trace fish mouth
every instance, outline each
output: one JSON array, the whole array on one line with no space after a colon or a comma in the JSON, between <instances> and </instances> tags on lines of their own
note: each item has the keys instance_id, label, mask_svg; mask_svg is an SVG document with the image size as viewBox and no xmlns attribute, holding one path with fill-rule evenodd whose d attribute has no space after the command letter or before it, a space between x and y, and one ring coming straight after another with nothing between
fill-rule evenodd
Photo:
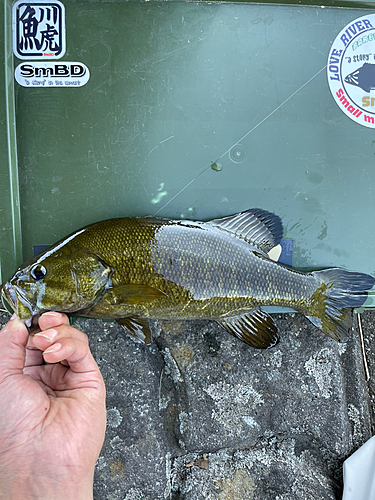
<instances>
[{"instance_id":1,"label":"fish mouth","mask_svg":"<svg viewBox=\"0 0 375 500\"><path fill-rule=\"evenodd\" d=\"M8 282L3 284L2 284L0 289L1 293L1 297L3 305L8 312L11 313L10 308L12 312L16 312L17 307L16 306L17 302L15 293L13 288Z\"/></svg>"},{"instance_id":2,"label":"fish mouth","mask_svg":"<svg viewBox=\"0 0 375 500\"><path fill-rule=\"evenodd\" d=\"M8 309L12 309L13 311L26 326L30 328L34 325L37 320L39 316L38 312L28 299L26 297L21 289L15 285L12 285L8 282L7 282L1 286L1 296L4 307L10 312L12 312Z\"/></svg>"}]
</instances>

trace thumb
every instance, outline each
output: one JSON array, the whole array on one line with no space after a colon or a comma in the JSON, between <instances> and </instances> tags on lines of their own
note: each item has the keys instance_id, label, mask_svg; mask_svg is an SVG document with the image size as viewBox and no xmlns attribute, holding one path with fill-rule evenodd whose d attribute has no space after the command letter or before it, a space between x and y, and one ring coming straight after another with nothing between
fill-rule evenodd
<instances>
[{"instance_id":1,"label":"thumb","mask_svg":"<svg viewBox=\"0 0 375 500\"><path fill-rule=\"evenodd\" d=\"M22 374L25 361L25 350L28 339L28 331L25 325L14 315L13 315L11 319L0 332L0 382L9 375Z\"/></svg>"}]
</instances>

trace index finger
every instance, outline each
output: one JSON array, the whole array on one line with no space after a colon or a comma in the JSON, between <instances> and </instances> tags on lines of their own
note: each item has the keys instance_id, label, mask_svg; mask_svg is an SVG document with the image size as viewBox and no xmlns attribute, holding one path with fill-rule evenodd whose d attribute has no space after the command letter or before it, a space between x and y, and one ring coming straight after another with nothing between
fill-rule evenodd
<instances>
[{"instance_id":1,"label":"index finger","mask_svg":"<svg viewBox=\"0 0 375 500\"><path fill-rule=\"evenodd\" d=\"M98 367L91 353L88 343L87 336L82 332L72 327L64 325L55 329L57 335L52 339L42 337L34 338L34 345L37 344L44 350L43 355L46 362L51 363L56 363L66 361L73 372L82 373L93 371L99 371ZM52 330L47 330L43 333L48 333Z\"/></svg>"},{"instance_id":2,"label":"index finger","mask_svg":"<svg viewBox=\"0 0 375 500\"><path fill-rule=\"evenodd\" d=\"M69 318L65 314L53 311L48 311L40 316L38 323L42 331L55 327L61 326L62 325L69 326Z\"/></svg>"}]
</instances>

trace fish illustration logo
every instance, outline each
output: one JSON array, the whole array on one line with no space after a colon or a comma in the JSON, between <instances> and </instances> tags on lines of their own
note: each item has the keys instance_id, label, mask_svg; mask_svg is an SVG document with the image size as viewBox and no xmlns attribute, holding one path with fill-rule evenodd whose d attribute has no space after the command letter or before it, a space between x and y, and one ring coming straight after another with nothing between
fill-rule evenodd
<instances>
[{"instance_id":1,"label":"fish illustration logo","mask_svg":"<svg viewBox=\"0 0 375 500\"><path fill-rule=\"evenodd\" d=\"M357 69L348 75L344 78L344 82L351 85L359 87L368 94L371 90L375 89L375 64L368 63L364 63L363 66Z\"/></svg>"}]
</instances>

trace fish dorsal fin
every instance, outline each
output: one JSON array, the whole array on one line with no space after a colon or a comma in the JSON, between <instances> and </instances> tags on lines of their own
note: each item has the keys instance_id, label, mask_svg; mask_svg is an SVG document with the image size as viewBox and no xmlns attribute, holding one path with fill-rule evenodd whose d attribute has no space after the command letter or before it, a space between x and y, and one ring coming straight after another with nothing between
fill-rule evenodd
<instances>
[{"instance_id":1,"label":"fish dorsal fin","mask_svg":"<svg viewBox=\"0 0 375 500\"><path fill-rule=\"evenodd\" d=\"M270 348L277 344L279 338L277 328L272 319L267 313L260 309L257 309L247 314L239 317L229 318L216 321L230 333L245 343L255 348L262 349Z\"/></svg>"},{"instance_id":2,"label":"fish dorsal fin","mask_svg":"<svg viewBox=\"0 0 375 500\"><path fill-rule=\"evenodd\" d=\"M147 345L151 344L151 334L149 324L147 319L141 318L122 318L116 320L119 325L128 333L137 338L143 343Z\"/></svg>"},{"instance_id":3,"label":"fish dorsal fin","mask_svg":"<svg viewBox=\"0 0 375 500\"><path fill-rule=\"evenodd\" d=\"M238 237L243 239L252 245L257 247L266 253L281 242L283 234L283 228L281 220L278 216L270 212L260 209L254 208L225 218L209 221L209 224L234 234Z\"/></svg>"}]
</instances>

